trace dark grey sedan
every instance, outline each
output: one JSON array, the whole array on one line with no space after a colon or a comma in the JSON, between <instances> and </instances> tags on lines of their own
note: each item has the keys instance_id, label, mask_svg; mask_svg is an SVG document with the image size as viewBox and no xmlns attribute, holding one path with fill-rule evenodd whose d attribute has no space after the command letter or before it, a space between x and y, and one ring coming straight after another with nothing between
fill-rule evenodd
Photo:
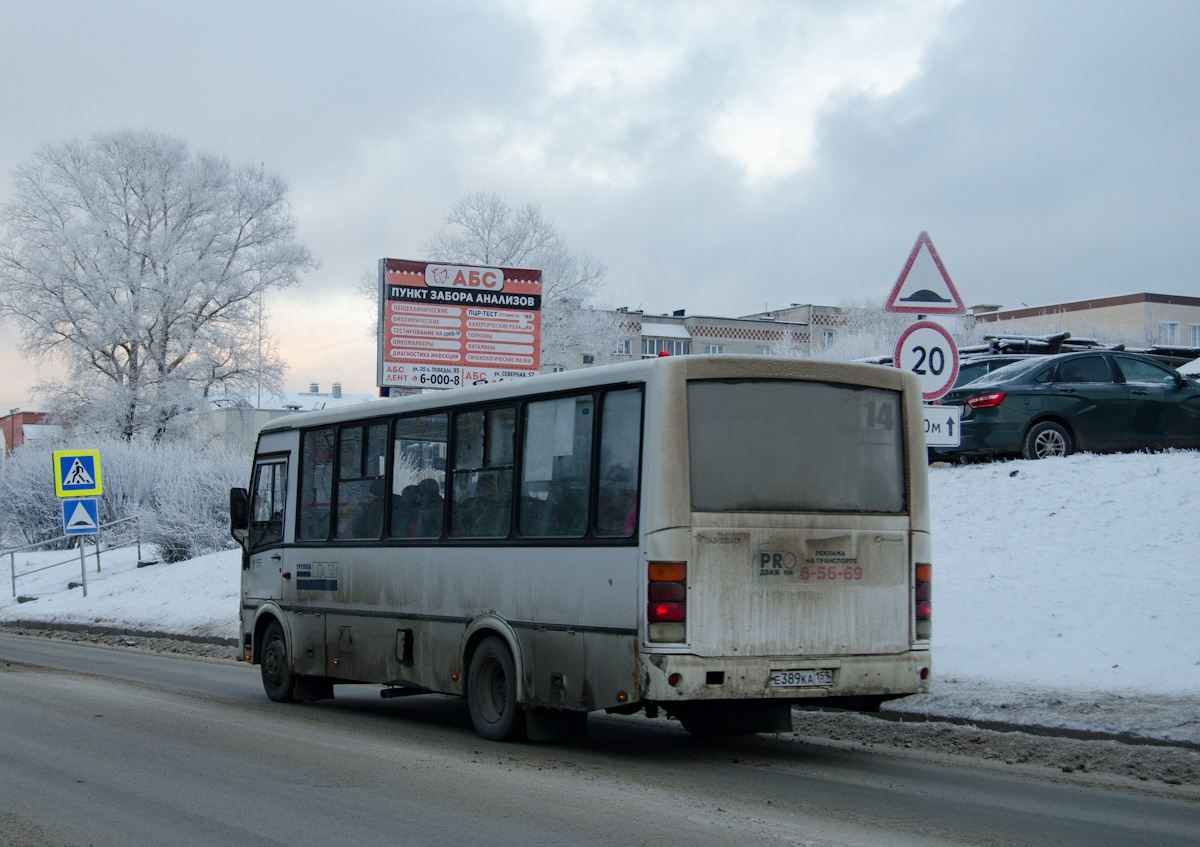
<instances>
[{"instance_id":1,"label":"dark grey sedan","mask_svg":"<svg viewBox=\"0 0 1200 847\"><path fill-rule=\"evenodd\" d=\"M1035 357L1003 367L949 392L940 402L964 407L959 448L943 448L943 453L956 457L1016 455L1031 459L1067 455L1077 451L1111 452L1174 447L1200 448L1200 387L1176 371L1149 358L1126 352L1094 351Z\"/></svg>"}]
</instances>

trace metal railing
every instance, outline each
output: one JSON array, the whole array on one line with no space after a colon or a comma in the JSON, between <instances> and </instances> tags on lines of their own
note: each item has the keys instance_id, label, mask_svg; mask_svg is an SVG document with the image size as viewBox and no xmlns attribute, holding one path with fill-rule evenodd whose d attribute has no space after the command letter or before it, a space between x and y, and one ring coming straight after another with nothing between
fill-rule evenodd
<instances>
[{"instance_id":1,"label":"metal railing","mask_svg":"<svg viewBox=\"0 0 1200 847\"><path fill-rule=\"evenodd\" d=\"M141 563L140 529L136 518L130 517L98 525L98 532L90 537L86 534L62 535L31 544L0 551L0 557L9 556L13 598L17 596L16 583L18 576L24 577L67 564L73 563L74 557L17 573L14 559L17 553L30 551L67 540L78 540L79 561L83 596L87 597L87 571L85 557L85 542L90 540L94 547L96 572L101 573L101 549L103 530L133 522L135 528L134 541L137 546L138 563ZM126 543L104 548L105 551L120 549L131 545Z\"/></svg>"}]
</instances>

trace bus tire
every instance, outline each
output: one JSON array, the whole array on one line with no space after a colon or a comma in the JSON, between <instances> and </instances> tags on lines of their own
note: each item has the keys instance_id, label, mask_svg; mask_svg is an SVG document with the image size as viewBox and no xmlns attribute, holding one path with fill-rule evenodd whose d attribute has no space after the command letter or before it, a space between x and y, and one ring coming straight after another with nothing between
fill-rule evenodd
<instances>
[{"instance_id":1,"label":"bus tire","mask_svg":"<svg viewBox=\"0 0 1200 847\"><path fill-rule=\"evenodd\" d=\"M525 726L524 715L517 702L515 662L506 644L500 638L490 637L480 643L471 658L467 683L467 696L469 713L477 734L486 740L499 741L517 740L524 735Z\"/></svg>"},{"instance_id":2,"label":"bus tire","mask_svg":"<svg viewBox=\"0 0 1200 847\"><path fill-rule=\"evenodd\" d=\"M287 644L282 626L276 621L271 621L264 630L263 643L260 658L260 667L264 690L270 699L277 702L295 702L294 692L296 677L290 668Z\"/></svg>"}]
</instances>

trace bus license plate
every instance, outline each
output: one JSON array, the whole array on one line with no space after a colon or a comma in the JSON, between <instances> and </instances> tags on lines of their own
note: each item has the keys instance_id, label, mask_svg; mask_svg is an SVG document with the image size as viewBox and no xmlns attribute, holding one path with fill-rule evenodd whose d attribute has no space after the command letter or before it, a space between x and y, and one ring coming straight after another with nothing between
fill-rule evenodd
<instances>
[{"instance_id":1,"label":"bus license plate","mask_svg":"<svg viewBox=\"0 0 1200 847\"><path fill-rule=\"evenodd\" d=\"M770 684L772 688L789 688L828 687L833 685L833 669L816 669L814 670L789 670L771 671Z\"/></svg>"}]
</instances>

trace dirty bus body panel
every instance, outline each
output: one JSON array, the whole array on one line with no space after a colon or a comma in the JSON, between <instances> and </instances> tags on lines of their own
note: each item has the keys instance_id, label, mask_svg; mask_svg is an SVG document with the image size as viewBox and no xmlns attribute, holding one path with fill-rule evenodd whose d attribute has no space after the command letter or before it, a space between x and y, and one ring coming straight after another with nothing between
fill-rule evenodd
<instances>
[{"instance_id":1,"label":"dirty bus body panel","mask_svg":"<svg viewBox=\"0 0 1200 847\"><path fill-rule=\"evenodd\" d=\"M479 734L500 739L578 729L588 710L669 712L694 732L782 729L791 703L830 698L861 706L922 689L929 665L927 621L917 621L916 564L929 562L924 470L919 388L896 369L753 357L663 358L292 416L271 423L260 436L244 538L242 625L246 660L262 663L265 688L274 699L319 699L344 682L383 684L385 696L431 691L466 696Z\"/></svg>"},{"instance_id":2,"label":"dirty bus body panel","mask_svg":"<svg viewBox=\"0 0 1200 847\"><path fill-rule=\"evenodd\" d=\"M929 562L927 495L922 449L920 396L896 369L785 360L754 378L735 377L724 368L727 359L685 358L676 363L687 375L672 387L671 403L650 428L647 458L666 455L682 477L672 483L690 496L649 505L645 542L648 560L687 562L684 647L648 642L643 695L687 719L703 702L750 699L811 701L841 698L836 705L873 707L885 699L922 690L927 684L929 623L915 621L914 565ZM687 443L672 433L688 432Z\"/></svg>"}]
</instances>

